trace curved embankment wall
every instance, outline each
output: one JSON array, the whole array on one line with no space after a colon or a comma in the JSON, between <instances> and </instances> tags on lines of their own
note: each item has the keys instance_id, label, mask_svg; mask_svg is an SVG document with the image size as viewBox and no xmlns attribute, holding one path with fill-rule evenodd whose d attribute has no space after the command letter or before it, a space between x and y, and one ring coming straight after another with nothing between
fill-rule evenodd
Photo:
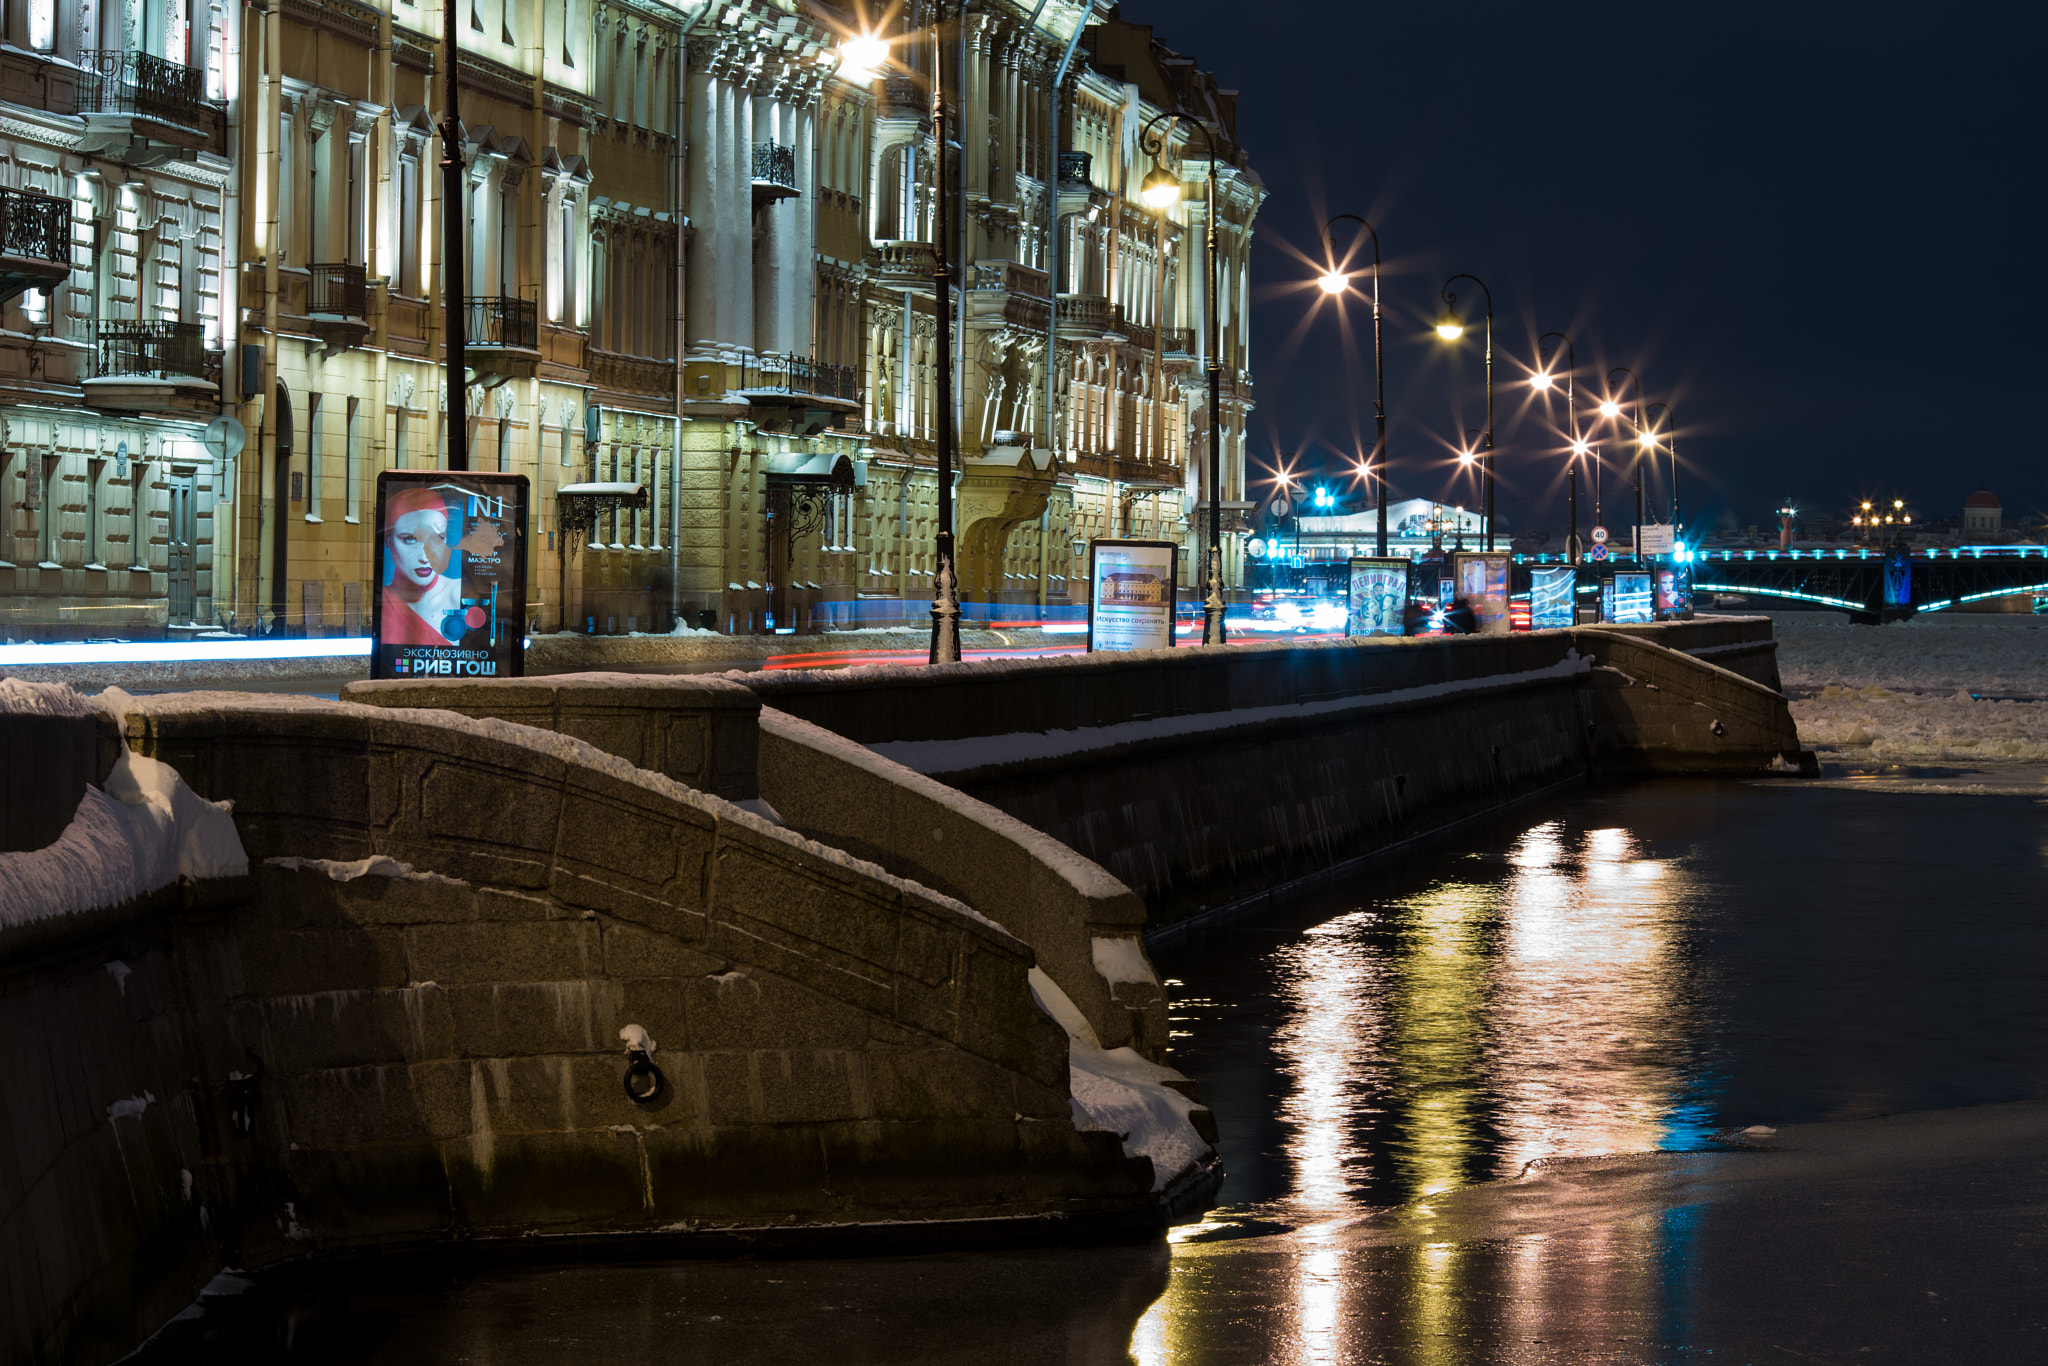
<instances>
[{"instance_id":1,"label":"curved embankment wall","mask_svg":"<svg viewBox=\"0 0 2048 1366\"><path fill-rule=\"evenodd\" d=\"M122 743L173 765L203 797L232 799L251 875L177 887L83 917L0 929L0 1105L10 1118L0 1176L0 1356L11 1362L111 1360L179 1309L220 1265L257 1267L306 1253L498 1235L535 1241L659 1232L674 1246L770 1225L844 1229L859 1221L1157 1221L1151 1162L1126 1156L1114 1133L1076 1131L1068 1092L1067 1034L1032 1001L1029 948L957 903L569 739L499 722L290 699L196 694L150 700L98 735L102 777ZM628 1097L622 1027L651 1035L664 1081L646 1104Z\"/></svg>"},{"instance_id":2,"label":"curved embankment wall","mask_svg":"<svg viewBox=\"0 0 2048 1366\"><path fill-rule=\"evenodd\" d=\"M1154 932L1553 785L1594 772L1755 773L1798 763L1799 741L1783 697L1753 677L1775 673L1768 618L1629 629L1580 629L1497 636L1265 645L1009 661L937 668L764 674L743 679L766 703L996 807L1100 865L1146 900ZM1751 677L1709 661L1717 654L1743 666Z\"/></svg>"}]
</instances>

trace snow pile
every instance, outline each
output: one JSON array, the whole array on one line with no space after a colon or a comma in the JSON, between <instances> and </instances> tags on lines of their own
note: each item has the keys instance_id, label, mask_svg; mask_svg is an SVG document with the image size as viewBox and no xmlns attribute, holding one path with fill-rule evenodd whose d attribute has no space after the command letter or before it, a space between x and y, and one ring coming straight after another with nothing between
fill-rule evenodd
<instances>
[{"instance_id":1,"label":"snow pile","mask_svg":"<svg viewBox=\"0 0 2048 1366\"><path fill-rule=\"evenodd\" d=\"M171 766L124 750L102 789L88 786L70 823L55 843L40 850L0 854L0 929L126 902L184 878L239 876L248 872L248 860L232 821L231 804L209 802L191 791Z\"/></svg>"},{"instance_id":2,"label":"snow pile","mask_svg":"<svg viewBox=\"0 0 2048 1366\"><path fill-rule=\"evenodd\" d=\"M0 677L0 714L81 717L93 715L94 710L90 702L67 684L39 684L11 677Z\"/></svg>"},{"instance_id":3,"label":"snow pile","mask_svg":"<svg viewBox=\"0 0 2048 1366\"><path fill-rule=\"evenodd\" d=\"M348 862L295 856L273 857L265 860L266 865L279 867L289 871L305 870L323 873L333 881L346 882L365 876L374 876L406 881L443 883L456 886L468 886L463 880L432 872L416 871L411 865L383 855L372 855L365 858Z\"/></svg>"},{"instance_id":4,"label":"snow pile","mask_svg":"<svg viewBox=\"0 0 2048 1366\"><path fill-rule=\"evenodd\" d=\"M1776 614L1779 668L1802 739L1833 762L1960 761L2048 761L2048 647L2048 620L2018 615L1935 614L1881 627L1858 627L1833 613Z\"/></svg>"},{"instance_id":5,"label":"snow pile","mask_svg":"<svg viewBox=\"0 0 2048 1366\"><path fill-rule=\"evenodd\" d=\"M1154 1192L1164 1191L1176 1181L1210 1162L1216 1154L1188 1120L1196 1103L1162 1083L1182 1079L1176 1071L1147 1061L1129 1047L1102 1050L1097 1035L1071 999L1037 966L1027 974L1034 999L1069 1035L1070 1086L1073 1123L1077 1130L1116 1132L1127 1156L1147 1156L1153 1161Z\"/></svg>"}]
</instances>

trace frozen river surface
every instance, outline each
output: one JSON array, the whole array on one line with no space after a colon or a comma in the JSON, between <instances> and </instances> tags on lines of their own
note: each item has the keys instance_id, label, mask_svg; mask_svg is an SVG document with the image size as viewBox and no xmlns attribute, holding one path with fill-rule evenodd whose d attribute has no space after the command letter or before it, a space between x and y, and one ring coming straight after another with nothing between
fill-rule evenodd
<instances>
[{"instance_id":1,"label":"frozen river surface","mask_svg":"<svg viewBox=\"0 0 2048 1366\"><path fill-rule=\"evenodd\" d=\"M403 1291L330 1283L320 1291L252 1291L193 1360L581 1365L598 1362L1127 1363L2045 1362L2048 1350L2048 804L2023 796L1903 795L1810 784L1674 782L1585 788L1454 836L1433 852L1159 953L1177 988L1177 1059L1217 1111L1229 1175L1216 1210L1166 1245L827 1261L599 1264L491 1270L414 1279Z\"/></svg>"}]
</instances>

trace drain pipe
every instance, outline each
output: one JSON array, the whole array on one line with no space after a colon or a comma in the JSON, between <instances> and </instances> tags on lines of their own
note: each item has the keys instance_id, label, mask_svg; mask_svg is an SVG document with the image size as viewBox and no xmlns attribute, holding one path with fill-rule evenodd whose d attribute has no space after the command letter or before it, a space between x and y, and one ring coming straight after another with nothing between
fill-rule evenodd
<instances>
[{"instance_id":1,"label":"drain pipe","mask_svg":"<svg viewBox=\"0 0 2048 1366\"><path fill-rule=\"evenodd\" d=\"M675 69L676 89L672 132L671 209L676 236L673 265L676 321L674 344L675 403L669 484L670 533L669 537L670 619L672 631L680 619L682 590L680 505L684 412L686 397L685 375L682 363L686 348L686 251L685 180L687 165L687 104L690 75L687 39L720 0L706 0L678 34Z\"/></svg>"}]
</instances>

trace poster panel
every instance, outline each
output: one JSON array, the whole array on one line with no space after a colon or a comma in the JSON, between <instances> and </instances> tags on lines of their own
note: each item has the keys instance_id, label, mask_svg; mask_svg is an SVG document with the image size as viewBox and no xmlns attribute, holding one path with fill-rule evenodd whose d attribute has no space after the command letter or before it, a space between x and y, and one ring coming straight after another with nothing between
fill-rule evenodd
<instances>
[{"instance_id":1,"label":"poster panel","mask_svg":"<svg viewBox=\"0 0 2048 1366\"><path fill-rule=\"evenodd\" d=\"M1113 652L1170 648L1174 646L1178 544L1164 541L1099 540L1090 542L1090 603L1087 650Z\"/></svg>"},{"instance_id":2,"label":"poster panel","mask_svg":"<svg viewBox=\"0 0 2048 1366\"><path fill-rule=\"evenodd\" d=\"M1347 636L1402 636L1408 592L1409 562L1403 559L1352 558L1349 562Z\"/></svg>"},{"instance_id":3,"label":"poster panel","mask_svg":"<svg viewBox=\"0 0 2048 1366\"><path fill-rule=\"evenodd\" d=\"M1692 573L1689 564L1665 564L1657 567L1654 574L1654 612L1656 620L1690 619L1692 612Z\"/></svg>"},{"instance_id":4,"label":"poster panel","mask_svg":"<svg viewBox=\"0 0 2048 1366\"><path fill-rule=\"evenodd\" d=\"M1467 601L1477 621L1477 634L1508 634L1511 629L1508 612L1510 555L1505 552L1457 552L1451 556L1456 596Z\"/></svg>"},{"instance_id":5,"label":"poster panel","mask_svg":"<svg viewBox=\"0 0 2048 1366\"><path fill-rule=\"evenodd\" d=\"M524 475L449 471L383 471L378 478L374 572L378 598L372 618L372 679L518 677L523 675L528 480Z\"/></svg>"},{"instance_id":6,"label":"poster panel","mask_svg":"<svg viewBox=\"0 0 2048 1366\"><path fill-rule=\"evenodd\" d=\"M1531 628L1539 630L1569 627L1574 624L1574 599L1577 573L1569 566L1555 567L1538 567L1531 570Z\"/></svg>"},{"instance_id":7,"label":"poster panel","mask_svg":"<svg viewBox=\"0 0 2048 1366\"><path fill-rule=\"evenodd\" d=\"M1675 527L1671 524L1649 523L1640 527L1640 555L1665 556L1672 554L1677 543Z\"/></svg>"},{"instance_id":8,"label":"poster panel","mask_svg":"<svg viewBox=\"0 0 2048 1366\"><path fill-rule=\"evenodd\" d=\"M1652 591L1650 574L1630 572L1610 575L1602 583L1602 621L1621 624L1649 623L1652 619Z\"/></svg>"}]
</instances>

